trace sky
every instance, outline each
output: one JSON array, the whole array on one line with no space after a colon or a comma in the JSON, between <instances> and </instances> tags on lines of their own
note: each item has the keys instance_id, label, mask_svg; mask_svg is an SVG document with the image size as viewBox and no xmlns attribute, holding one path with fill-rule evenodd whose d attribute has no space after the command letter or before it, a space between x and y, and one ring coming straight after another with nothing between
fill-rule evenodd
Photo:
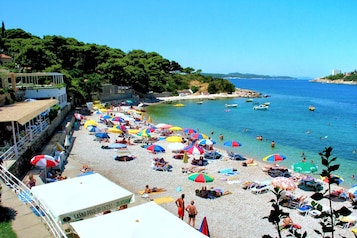
<instances>
[{"instance_id":1,"label":"sky","mask_svg":"<svg viewBox=\"0 0 357 238\"><path fill-rule=\"evenodd\" d=\"M353 0L227 0L220 1L208 0L108 0L104 1L84 0L63 0L59 1L39 0L34 1L17 0L15 1L3 1L1 5L0 20L4 22L6 29L20 28L36 36L55 35L74 38L85 43L93 43L119 49L127 53L138 48L147 52L156 52L168 60L177 62L183 67L191 67L206 73L231 73L235 72L279 76L308 77L315 78L332 74L332 68L347 72L357 69L357 1Z\"/></svg>"}]
</instances>

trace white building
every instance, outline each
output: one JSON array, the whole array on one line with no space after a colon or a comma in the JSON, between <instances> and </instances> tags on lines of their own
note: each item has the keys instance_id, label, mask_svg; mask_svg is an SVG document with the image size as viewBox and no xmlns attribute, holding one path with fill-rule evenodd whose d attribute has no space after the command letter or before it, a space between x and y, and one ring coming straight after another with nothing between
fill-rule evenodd
<instances>
[{"instance_id":1,"label":"white building","mask_svg":"<svg viewBox=\"0 0 357 238\"><path fill-rule=\"evenodd\" d=\"M341 70L335 69L332 70L332 75L334 75L341 74Z\"/></svg>"},{"instance_id":2,"label":"white building","mask_svg":"<svg viewBox=\"0 0 357 238\"><path fill-rule=\"evenodd\" d=\"M67 105L67 99L66 86L63 78L63 74L51 72L52 73L44 73L6 73L4 78L2 76L2 88L12 88L20 98L25 99L57 99L59 104L62 109Z\"/></svg>"}]
</instances>

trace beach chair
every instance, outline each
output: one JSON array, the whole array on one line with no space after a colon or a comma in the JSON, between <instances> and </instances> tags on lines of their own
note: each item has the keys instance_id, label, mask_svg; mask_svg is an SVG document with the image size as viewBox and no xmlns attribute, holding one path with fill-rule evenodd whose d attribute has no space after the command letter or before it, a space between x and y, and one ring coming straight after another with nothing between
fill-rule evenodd
<instances>
[{"instance_id":1,"label":"beach chair","mask_svg":"<svg viewBox=\"0 0 357 238\"><path fill-rule=\"evenodd\" d=\"M305 216L312 210L312 206L306 204L304 204L300 206L296 209L301 215Z\"/></svg>"},{"instance_id":2,"label":"beach chair","mask_svg":"<svg viewBox=\"0 0 357 238\"><path fill-rule=\"evenodd\" d=\"M252 193L257 194L261 194L269 191L270 190L270 186L266 184L262 183L250 189Z\"/></svg>"}]
</instances>

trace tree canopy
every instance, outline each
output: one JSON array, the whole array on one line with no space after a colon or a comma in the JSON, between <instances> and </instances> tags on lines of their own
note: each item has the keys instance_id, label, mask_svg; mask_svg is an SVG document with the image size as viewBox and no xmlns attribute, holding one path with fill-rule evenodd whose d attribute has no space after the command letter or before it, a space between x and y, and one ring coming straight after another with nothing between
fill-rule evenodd
<instances>
[{"instance_id":1,"label":"tree canopy","mask_svg":"<svg viewBox=\"0 0 357 238\"><path fill-rule=\"evenodd\" d=\"M208 89L209 93L215 93L224 92L231 93L235 91L235 86L225 79L202 75L200 70L196 70L190 67L183 68L178 62L166 59L156 52L146 52L140 49L136 49L126 53L121 50L102 45L84 43L72 38L68 38L61 36L51 36L47 35L42 38L33 35L21 29L12 29L6 30L3 22L0 40L0 52L8 55L12 57L13 61L9 63L3 63L2 67L14 72L59 72L65 74L65 81L68 91L75 96L84 100L90 100L91 93L100 91L101 85L109 83L120 86L130 86L135 90L141 93L146 93L150 91L161 93L162 92L170 92L177 93L177 90L190 89L190 82L194 80L200 82L209 84Z\"/></svg>"}]
</instances>

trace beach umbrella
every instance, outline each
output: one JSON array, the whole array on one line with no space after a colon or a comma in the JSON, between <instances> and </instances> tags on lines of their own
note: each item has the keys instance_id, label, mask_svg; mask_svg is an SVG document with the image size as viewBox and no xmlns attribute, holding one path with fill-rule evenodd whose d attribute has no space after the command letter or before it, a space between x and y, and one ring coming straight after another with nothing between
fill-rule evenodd
<instances>
[{"instance_id":1,"label":"beach umbrella","mask_svg":"<svg viewBox=\"0 0 357 238\"><path fill-rule=\"evenodd\" d=\"M192 128L185 128L184 127L183 132L187 134L193 134L198 132Z\"/></svg>"},{"instance_id":2,"label":"beach umbrella","mask_svg":"<svg viewBox=\"0 0 357 238\"><path fill-rule=\"evenodd\" d=\"M53 157L49 155L35 155L30 161L30 162L32 165L44 168L44 177L46 178L47 176L47 174L46 169L49 168L58 166L61 163ZM45 178L44 181L46 184L46 180Z\"/></svg>"},{"instance_id":3,"label":"beach umbrella","mask_svg":"<svg viewBox=\"0 0 357 238\"><path fill-rule=\"evenodd\" d=\"M138 129L129 129L127 132L130 134L137 134L141 131Z\"/></svg>"},{"instance_id":4,"label":"beach umbrella","mask_svg":"<svg viewBox=\"0 0 357 238\"><path fill-rule=\"evenodd\" d=\"M208 137L208 136L202 133L194 133L190 135L192 136L191 137L195 139L200 139L198 140L203 139L207 139Z\"/></svg>"},{"instance_id":5,"label":"beach umbrella","mask_svg":"<svg viewBox=\"0 0 357 238\"><path fill-rule=\"evenodd\" d=\"M126 126L122 125L118 125L114 127L124 132L128 131L127 130Z\"/></svg>"},{"instance_id":6,"label":"beach umbrella","mask_svg":"<svg viewBox=\"0 0 357 238\"><path fill-rule=\"evenodd\" d=\"M84 128L87 128L89 126L98 126L98 123L94 120L89 120L84 123Z\"/></svg>"},{"instance_id":7,"label":"beach umbrella","mask_svg":"<svg viewBox=\"0 0 357 238\"><path fill-rule=\"evenodd\" d=\"M163 123L160 123L155 126L158 128L163 129L167 129L171 127L172 127L172 125Z\"/></svg>"},{"instance_id":8,"label":"beach umbrella","mask_svg":"<svg viewBox=\"0 0 357 238\"><path fill-rule=\"evenodd\" d=\"M199 141L198 144L201 145L211 145L216 144L216 141L209 139L203 139Z\"/></svg>"},{"instance_id":9,"label":"beach umbrella","mask_svg":"<svg viewBox=\"0 0 357 238\"><path fill-rule=\"evenodd\" d=\"M90 133L98 133L102 131L97 127L95 126L88 126L87 128Z\"/></svg>"},{"instance_id":10,"label":"beach umbrella","mask_svg":"<svg viewBox=\"0 0 357 238\"><path fill-rule=\"evenodd\" d=\"M99 110L97 110L93 113L96 114L101 114L103 113Z\"/></svg>"},{"instance_id":11,"label":"beach umbrella","mask_svg":"<svg viewBox=\"0 0 357 238\"><path fill-rule=\"evenodd\" d=\"M188 154L197 155L202 154L204 153L204 149L201 147L193 145L189 146L188 146L184 148L185 152L186 150Z\"/></svg>"},{"instance_id":12,"label":"beach umbrella","mask_svg":"<svg viewBox=\"0 0 357 238\"><path fill-rule=\"evenodd\" d=\"M296 172L301 173L313 173L318 171L318 166L315 164L307 162L300 162L292 165L292 169Z\"/></svg>"},{"instance_id":13,"label":"beach umbrella","mask_svg":"<svg viewBox=\"0 0 357 238\"><path fill-rule=\"evenodd\" d=\"M326 176L325 177L321 177L321 179L322 181L327 183L340 185L340 184L344 182L344 180L341 176L333 174L330 177L330 178Z\"/></svg>"},{"instance_id":14,"label":"beach umbrella","mask_svg":"<svg viewBox=\"0 0 357 238\"><path fill-rule=\"evenodd\" d=\"M167 136L166 141L171 142L182 142L182 137L178 136L171 136L169 137L168 138Z\"/></svg>"},{"instance_id":15,"label":"beach umbrella","mask_svg":"<svg viewBox=\"0 0 357 238\"><path fill-rule=\"evenodd\" d=\"M263 158L263 161L274 162L282 161L286 159L286 156L279 154L272 154L270 155L269 155Z\"/></svg>"},{"instance_id":16,"label":"beach umbrella","mask_svg":"<svg viewBox=\"0 0 357 238\"><path fill-rule=\"evenodd\" d=\"M215 178L210 175L206 173L193 173L188 176L188 179L193 181L195 182L202 183L213 182Z\"/></svg>"},{"instance_id":17,"label":"beach umbrella","mask_svg":"<svg viewBox=\"0 0 357 238\"><path fill-rule=\"evenodd\" d=\"M170 127L169 130L170 131L182 131L182 128L177 126L172 126L174 127Z\"/></svg>"},{"instance_id":18,"label":"beach umbrella","mask_svg":"<svg viewBox=\"0 0 357 238\"><path fill-rule=\"evenodd\" d=\"M124 122L124 119L118 116L116 116L112 118L111 121L118 122Z\"/></svg>"},{"instance_id":19,"label":"beach umbrella","mask_svg":"<svg viewBox=\"0 0 357 238\"><path fill-rule=\"evenodd\" d=\"M239 141L232 140L224 142L224 146L233 147L239 147L243 145L238 142Z\"/></svg>"},{"instance_id":20,"label":"beach umbrella","mask_svg":"<svg viewBox=\"0 0 357 238\"><path fill-rule=\"evenodd\" d=\"M150 133L148 132L147 131L147 130L144 130L140 131L136 134L142 137L149 137L147 138L151 137Z\"/></svg>"},{"instance_id":21,"label":"beach umbrella","mask_svg":"<svg viewBox=\"0 0 357 238\"><path fill-rule=\"evenodd\" d=\"M183 159L183 163L186 164L188 163L188 156L186 151L184 151Z\"/></svg>"},{"instance_id":22,"label":"beach umbrella","mask_svg":"<svg viewBox=\"0 0 357 238\"><path fill-rule=\"evenodd\" d=\"M107 114L104 115L100 116L100 118L105 119L110 119L113 117Z\"/></svg>"},{"instance_id":23,"label":"beach umbrella","mask_svg":"<svg viewBox=\"0 0 357 238\"><path fill-rule=\"evenodd\" d=\"M274 187L278 187L283 190L292 191L294 191L297 187L296 183L290 178L284 177L276 177L272 179L271 184Z\"/></svg>"},{"instance_id":24,"label":"beach umbrella","mask_svg":"<svg viewBox=\"0 0 357 238\"><path fill-rule=\"evenodd\" d=\"M185 146L183 143L177 142L173 142L175 143L171 143L168 145L168 149L173 150L171 151L176 151L183 150Z\"/></svg>"},{"instance_id":25,"label":"beach umbrella","mask_svg":"<svg viewBox=\"0 0 357 238\"><path fill-rule=\"evenodd\" d=\"M158 145L152 144L154 145L150 145L147 147L145 148L149 151L158 153L159 152L165 152L165 149L159 145Z\"/></svg>"},{"instance_id":26,"label":"beach umbrella","mask_svg":"<svg viewBox=\"0 0 357 238\"><path fill-rule=\"evenodd\" d=\"M108 132L113 133L122 134L123 132L123 131L115 127L111 127L113 128L109 128Z\"/></svg>"},{"instance_id":27,"label":"beach umbrella","mask_svg":"<svg viewBox=\"0 0 357 238\"><path fill-rule=\"evenodd\" d=\"M354 195L355 196L357 196L357 184L355 185L353 185L348 191L348 193L350 193Z\"/></svg>"},{"instance_id":28,"label":"beach umbrella","mask_svg":"<svg viewBox=\"0 0 357 238\"><path fill-rule=\"evenodd\" d=\"M101 133L97 133L96 132L95 137L103 139L107 139L108 138L109 140L110 136L106 133L102 132Z\"/></svg>"},{"instance_id":29,"label":"beach umbrella","mask_svg":"<svg viewBox=\"0 0 357 238\"><path fill-rule=\"evenodd\" d=\"M210 234L207 221L206 217L203 218L199 231L200 231L200 232L208 237L210 237Z\"/></svg>"},{"instance_id":30,"label":"beach umbrella","mask_svg":"<svg viewBox=\"0 0 357 238\"><path fill-rule=\"evenodd\" d=\"M148 123L152 123L152 119L150 115L147 120Z\"/></svg>"}]
</instances>

